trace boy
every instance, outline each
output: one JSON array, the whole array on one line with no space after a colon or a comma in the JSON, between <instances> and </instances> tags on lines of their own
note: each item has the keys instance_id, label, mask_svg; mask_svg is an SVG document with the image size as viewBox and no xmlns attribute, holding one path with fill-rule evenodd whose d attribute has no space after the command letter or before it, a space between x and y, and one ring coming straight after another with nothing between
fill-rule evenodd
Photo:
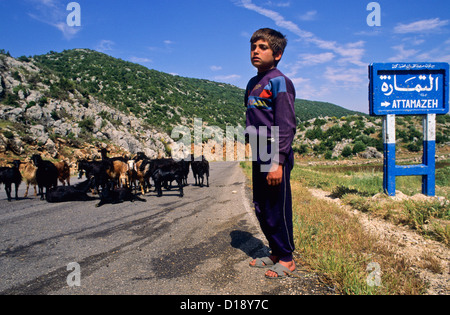
<instances>
[{"instance_id":1,"label":"boy","mask_svg":"<svg viewBox=\"0 0 450 315\"><path fill-rule=\"evenodd\" d=\"M275 279L283 278L296 269L292 254L294 250L292 215L292 200L290 182L290 173L294 164L292 144L296 130L296 119L294 106L295 96L295 90L291 81L276 68L283 55L287 40L285 36L274 30L266 28L255 32L251 39L251 61L258 71L258 75L250 80L246 90L245 101L247 108L246 116L247 122L247 134L258 139L257 143L258 151L257 157L253 162L253 199L256 215L260 223L261 228L268 241L272 252L270 256L250 262L250 267L265 268L271 268L265 273L266 278ZM270 151L272 157L267 165L261 155ZM261 136L267 138L261 140Z\"/></svg>"}]
</instances>

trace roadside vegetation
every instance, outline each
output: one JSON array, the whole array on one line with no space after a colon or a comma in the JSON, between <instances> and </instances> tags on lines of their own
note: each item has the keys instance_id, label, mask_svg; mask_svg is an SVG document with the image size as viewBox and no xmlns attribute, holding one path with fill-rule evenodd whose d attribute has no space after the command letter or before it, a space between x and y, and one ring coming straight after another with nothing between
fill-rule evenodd
<instances>
[{"instance_id":1,"label":"roadside vegetation","mask_svg":"<svg viewBox=\"0 0 450 315\"><path fill-rule=\"evenodd\" d=\"M383 219L393 224L400 225L418 233L426 239L430 239L440 242L446 246L450 246L450 185L449 181L450 167L449 161L445 161L437 171L437 195L442 197L431 201L426 198L417 198L412 196L421 196L421 177L400 177L397 181L397 189L404 198L390 198L382 193L383 174L380 165L349 165L317 166L297 164L292 173L294 224L294 231L296 243L297 260L316 271L342 294L381 295L393 295L400 294L411 295L426 294L428 285L418 274L411 261L400 255L395 249L379 241L376 236L367 231L353 212L363 213L371 218ZM446 273L445 268L438 263L431 252L421 258L422 265L436 274ZM326 191L331 198L339 199L339 203L330 202L314 197L311 192L312 188ZM378 285L369 285L368 280L377 273L373 266L382 266ZM251 163L240 163L249 178L251 178Z\"/></svg>"}]
</instances>

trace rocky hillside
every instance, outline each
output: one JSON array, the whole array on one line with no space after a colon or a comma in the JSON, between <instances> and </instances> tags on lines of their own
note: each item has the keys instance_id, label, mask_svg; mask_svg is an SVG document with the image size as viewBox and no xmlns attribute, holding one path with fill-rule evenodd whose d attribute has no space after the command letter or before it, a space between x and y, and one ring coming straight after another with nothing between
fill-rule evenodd
<instances>
[{"instance_id":1,"label":"rocky hillside","mask_svg":"<svg viewBox=\"0 0 450 315\"><path fill-rule=\"evenodd\" d=\"M381 117L373 117L357 115L352 115L341 117L325 117L315 118L299 124L294 145L295 152L300 155L307 156L322 157L326 159L335 159L356 157L367 158L383 158L382 121ZM396 116L396 125L397 151L399 155L410 156L420 156L423 149L423 129L421 116ZM450 115L439 115L437 119L436 141L437 145L437 153L442 160L450 157Z\"/></svg>"},{"instance_id":2,"label":"rocky hillside","mask_svg":"<svg viewBox=\"0 0 450 315\"><path fill-rule=\"evenodd\" d=\"M173 141L166 133L148 125L143 119L131 114L127 114L88 94L81 92L76 88L60 88L60 95L53 95L55 88L68 83L64 79L46 69L42 69L34 59L19 60L0 54L0 99L2 103L0 107L0 153L21 156L37 152L45 153L48 158L59 159L67 158L71 160L81 157L93 157L98 154L98 147L111 146L114 153L135 153L141 151L151 157L166 156Z\"/></svg>"}]
</instances>

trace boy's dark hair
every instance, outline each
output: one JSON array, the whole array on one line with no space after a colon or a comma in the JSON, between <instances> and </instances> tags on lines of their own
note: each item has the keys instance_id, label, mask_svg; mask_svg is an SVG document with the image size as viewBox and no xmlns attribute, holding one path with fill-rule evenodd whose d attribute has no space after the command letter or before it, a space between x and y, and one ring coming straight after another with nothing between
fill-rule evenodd
<instances>
[{"instance_id":1,"label":"boy's dark hair","mask_svg":"<svg viewBox=\"0 0 450 315\"><path fill-rule=\"evenodd\" d=\"M275 30L268 28L263 28L258 30L253 34L253 35L250 41L252 45L253 44L259 40L263 40L267 42L274 53L275 54L276 54L281 51L283 54L287 44L287 40L286 36L279 32Z\"/></svg>"}]
</instances>

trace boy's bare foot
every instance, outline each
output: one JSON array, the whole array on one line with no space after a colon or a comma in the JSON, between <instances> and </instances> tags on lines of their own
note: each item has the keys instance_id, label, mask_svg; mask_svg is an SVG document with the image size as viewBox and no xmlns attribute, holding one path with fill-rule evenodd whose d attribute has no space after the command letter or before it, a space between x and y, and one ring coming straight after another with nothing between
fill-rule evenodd
<instances>
[{"instance_id":1,"label":"boy's bare foot","mask_svg":"<svg viewBox=\"0 0 450 315\"><path fill-rule=\"evenodd\" d=\"M271 255L269 257L275 265L279 260L279 258L275 256ZM259 259L254 259L254 260L249 263L249 264L251 267L255 267L256 265L256 261ZM265 266L267 265L263 262L262 261L263 266Z\"/></svg>"},{"instance_id":2,"label":"boy's bare foot","mask_svg":"<svg viewBox=\"0 0 450 315\"><path fill-rule=\"evenodd\" d=\"M290 262L284 262L280 260L281 261L278 261L279 264L285 267L292 272L296 269L296 266L294 261L293 260ZM277 273L271 270L268 270L265 275L266 275L267 278L277 278L279 277ZM286 276L286 273L285 274Z\"/></svg>"}]
</instances>

